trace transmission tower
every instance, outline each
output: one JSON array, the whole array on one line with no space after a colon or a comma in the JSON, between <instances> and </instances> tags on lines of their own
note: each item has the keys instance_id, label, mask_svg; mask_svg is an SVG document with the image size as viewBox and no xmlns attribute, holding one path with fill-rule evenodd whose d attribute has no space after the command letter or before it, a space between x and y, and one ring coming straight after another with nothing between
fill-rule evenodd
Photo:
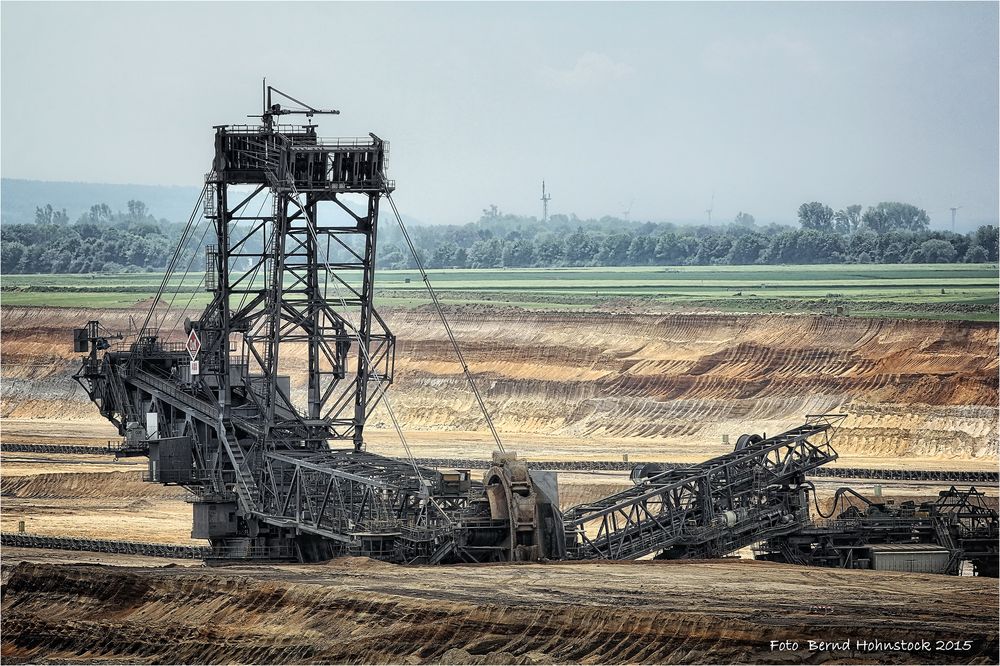
<instances>
[{"instance_id":1,"label":"transmission tower","mask_svg":"<svg viewBox=\"0 0 1000 666\"><path fill-rule=\"evenodd\" d=\"M542 184L542 193L541 200L543 204L543 215L542 219L543 223L547 222L548 218L548 203L551 199L551 197L546 191L545 181L543 179Z\"/></svg>"}]
</instances>

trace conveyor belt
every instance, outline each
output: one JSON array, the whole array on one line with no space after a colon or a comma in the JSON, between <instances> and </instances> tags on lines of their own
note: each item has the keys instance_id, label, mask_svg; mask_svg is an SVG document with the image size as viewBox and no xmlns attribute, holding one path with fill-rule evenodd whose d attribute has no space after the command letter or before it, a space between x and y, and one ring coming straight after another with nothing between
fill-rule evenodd
<instances>
[{"instance_id":1,"label":"conveyor belt","mask_svg":"<svg viewBox=\"0 0 1000 666\"><path fill-rule=\"evenodd\" d=\"M915 481L937 481L971 483L1000 483L1000 472L977 470L908 470L873 468L853 468L824 466L810 470L806 476L814 477L852 478ZM580 472L607 471L629 472L637 466L649 463L639 462L607 461L538 461L529 463L532 468L555 471ZM458 469L487 469L491 464L486 460L426 458L417 458L416 463L423 467ZM692 463L660 462L655 463L665 470L692 466Z\"/></svg>"},{"instance_id":2,"label":"conveyor belt","mask_svg":"<svg viewBox=\"0 0 1000 666\"><path fill-rule=\"evenodd\" d=\"M807 475L814 478L818 477L908 481L931 481L1000 484L1000 472L976 470L908 470L873 468L854 468L825 466L811 470ZM129 453L113 444L105 446L91 446L44 444L3 443L2 450L8 452L112 455L123 456ZM616 461L539 461L530 463L533 469L572 472L589 472L600 471L629 472L636 466L648 463ZM416 458L416 464L423 467L454 469L487 469L492 464L486 459ZM692 463L659 462L658 465L665 469L681 467L689 467Z\"/></svg>"},{"instance_id":3,"label":"conveyor belt","mask_svg":"<svg viewBox=\"0 0 1000 666\"><path fill-rule=\"evenodd\" d=\"M210 555L212 549L207 546L200 546L112 540L72 537L43 536L25 533L8 533L0 533L0 545L5 547L36 548L109 553L180 559L204 559Z\"/></svg>"}]
</instances>

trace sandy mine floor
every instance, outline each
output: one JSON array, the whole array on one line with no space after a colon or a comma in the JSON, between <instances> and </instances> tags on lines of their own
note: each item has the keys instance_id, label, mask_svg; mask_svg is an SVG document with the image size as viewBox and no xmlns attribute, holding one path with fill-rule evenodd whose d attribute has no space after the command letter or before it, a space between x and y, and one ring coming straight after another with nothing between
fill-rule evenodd
<instances>
[{"instance_id":1,"label":"sandy mine floor","mask_svg":"<svg viewBox=\"0 0 1000 666\"><path fill-rule=\"evenodd\" d=\"M505 449L518 451L519 456L530 461L621 460L625 454L632 461L698 462L731 451L733 446L717 442L692 441L684 442L637 438L587 438L502 432ZM121 439L110 424L92 419L87 420L29 419L5 418L0 421L3 441L23 443L66 444L102 446ZM834 442L840 457L832 466L896 469L957 470L997 470L998 458L992 455L970 457L959 451L951 455L879 455L861 452L841 451L839 433ZM480 431L405 431L405 437L415 457L488 460L494 447L489 433ZM386 455L404 457L405 452L395 431L374 428L366 431L369 450ZM80 463L95 456L73 456ZM30 454L41 460L44 454ZM99 464L98 460L90 460L87 464Z\"/></svg>"}]
</instances>

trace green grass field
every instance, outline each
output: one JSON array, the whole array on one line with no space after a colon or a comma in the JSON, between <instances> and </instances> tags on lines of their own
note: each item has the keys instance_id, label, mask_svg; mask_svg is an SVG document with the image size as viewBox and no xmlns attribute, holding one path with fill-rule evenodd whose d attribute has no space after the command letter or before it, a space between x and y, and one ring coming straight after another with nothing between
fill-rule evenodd
<instances>
[{"instance_id":1,"label":"green grass field","mask_svg":"<svg viewBox=\"0 0 1000 666\"><path fill-rule=\"evenodd\" d=\"M711 310L729 312L832 312L841 305L853 316L937 318L996 321L1000 283L997 265L936 264L930 265L715 266L679 267L445 270L430 271L431 282L445 304L491 304L536 309L619 309L630 306L658 310ZM83 275L3 275L2 304L10 306L127 307L154 295L163 277L160 273ZM379 271L377 301L381 306L414 307L431 302L417 271ZM200 274L192 274L183 282L175 298L175 307L183 306L190 298L195 306L207 303L209 295L200 288ZM172 281L166 293L172 294L176 286Z\"/></svg>"}]
</instances>

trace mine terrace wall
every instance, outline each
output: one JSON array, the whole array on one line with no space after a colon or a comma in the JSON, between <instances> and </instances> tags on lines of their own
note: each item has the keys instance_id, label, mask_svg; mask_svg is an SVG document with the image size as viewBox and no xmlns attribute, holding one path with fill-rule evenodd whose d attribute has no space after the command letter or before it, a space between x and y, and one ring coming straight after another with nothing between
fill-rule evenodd
<instances>
[{"instance_id":1,"label":"mine terrace wall","mask_svg":"<svg viewBox=\"0 0 1000 666\"><path fill-rule=\"evenodd\" d=\"M559 314L460 307L449 310L449 320L484 391L500 430L585 439L636 438L666 442L721 441L721 435L750 431L775 432L798 423L805 414L840 411L850 414L837 440L841 453L899 456L979 458L997 456L997 326L991 323L863 319L830 316L582 313ZM70 376L79 364L71 348L71 329L96 318L111 329L127 329L129 314L141 319L142 311L57 308L3 308L3 391L0 415L6 418L100 419ZM407 430L480 430L482 421L440 323L432 311L417 308L383 313L398 339L396 383L392 394L394 408ZM283 349L283 371L304 372L304 348ZM293 384L293 393L301 397L305 386Z\"/></svg>"}]
</instances>

